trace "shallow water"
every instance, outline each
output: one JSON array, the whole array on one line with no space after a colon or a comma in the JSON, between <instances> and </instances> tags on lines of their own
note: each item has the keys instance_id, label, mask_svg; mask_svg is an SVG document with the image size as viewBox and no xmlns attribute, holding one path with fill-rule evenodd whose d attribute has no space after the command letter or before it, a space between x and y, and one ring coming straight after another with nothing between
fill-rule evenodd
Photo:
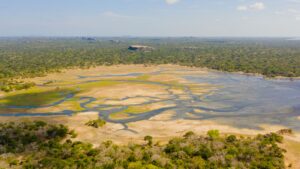
<instances>
[{"instance_id":1,"label":"shallow water","mask_svg":"<svg viewBox=\"0 0 300 169\"><path fill-rule=\"evenodd\" d=\"M234 111L223 113L206 114L204 118L217 120L222 123L238 125L239 127L256 128L261 124L283 125L300 131L300 119L296 119L300 114L300 80L281 80L269 79L267 80L261 77L217 72L218 73L210 73L204 76L186 76L185 78L192 82L201 83L207 83L222 86L213 94L205 97L204 102L210 107L216 107L215 105L221 105L231 107L239 107L242 105L246 105L241 109Z\"/></svg>"}]
</instances>

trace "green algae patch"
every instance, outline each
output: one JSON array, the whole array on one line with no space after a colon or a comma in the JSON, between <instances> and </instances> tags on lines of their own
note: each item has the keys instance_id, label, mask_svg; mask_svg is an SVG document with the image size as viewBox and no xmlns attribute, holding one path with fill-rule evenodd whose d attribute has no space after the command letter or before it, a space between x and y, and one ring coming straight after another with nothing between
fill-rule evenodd
<instances>
[{"instance_id":1,"label":"green algae patch","mask_svg":"<svg viewBox=\"0 0 300 169\"><path fill-rule=\"evenodd\" d=\"M119 112L113 113L108 116L112 119L117 119L115 120L120 119L126 119L130 116L126 113Z\"/></svg>"},{"instance_id":2,"label":"green algae patch","mask_svg":"<svg viewBox=\"0 0 300 169\"><path fill-rule=\"evenodd\" d=\"M129 106L126 110L122 111L123 113L138 114L143 113L150 110L147 108L145 107L147 106Z\"/></svg>"},{"instance_id":3,"label":"green algae patch","mask_svg":"<svg viewBox=\"0 0 300 169\"><path fill-rule=\"evenodd\" d=\"M70 110L77 111L78 112L79 111L83 111L84 110L81 106L79 102L80 101L67 101L66 103L66 107L70 108Z\"/></svg>"},{"instance_id":4,"label":"green algae patch","mask_svg":"<svg viewBox=\"0 0 300 169\"><path fill-rule=\"evenodd\" d=\"M15 92L10 94L0 100L1 103L5 106L44 106L63 99L69 94L75 94L76 92L75 90L69 89L52 89L48 90L37 88L33 88L25 91Z\"/></svg>"},{"instance_id":5,"label":"green algae patch","mask_svg":"<svg viewBox=\"0 0 300 169\"><path fill-rule=\"evenodd\" d=\"M152 76L148 74L144 74L142 75L137 77L136 79L139 80L145 80L143 81L150 80L148 79Z\"/></svg>"},{"instance_id":6,"label":"green algae patch","mask_svg":"<svg viewBox=\"0 0 300 169\"><path fill-rule=\"evenodd\" d=\"M134 114L138 114L143 113L147 111L149 111L149 110L146 106L146 105L142 106L128 106L128 108L122 111L118 112L119 113Z\"/></svg>"},{"instance_id":7,"label":"green algae patch","mask_svg":"<svg viewBox=\"0 0 300 169\"><path fill-rule=\"evenodd\" d=\"M48 84L47 83L42 85L45 87L49 87L64 86L72 86L77 83L79 82L74 80L70 80L68 81L52 81L52 83Z\"/></svg>"},{"instance_id":8,"label":"green algae patch","mask_svg":"<svg viewBox=\"0 0 300 169\"><path fill-rule=\"evenodd\" d=\"M87 83L77 85L78 88L79 86L79 88L84 90L85 89L95 88L102 87L106 87L116 85L123 83L122 82L110 80L100 80L102 81L98 81Z\"/></svg>"},{"instance_id":9,"label":"green algae patch","mask_svg":"<svg viewBox=\"0 0 300 169\"><path fill-rule=\"evenodd\" d=\"M149 109L145 106L129 106L128 108L122 111L110 114L110 117L114 119L124 119L129 117L129 114L139 114L144 113L148 111L150 111L150 109Z\"/></svg>"}]
</instances>

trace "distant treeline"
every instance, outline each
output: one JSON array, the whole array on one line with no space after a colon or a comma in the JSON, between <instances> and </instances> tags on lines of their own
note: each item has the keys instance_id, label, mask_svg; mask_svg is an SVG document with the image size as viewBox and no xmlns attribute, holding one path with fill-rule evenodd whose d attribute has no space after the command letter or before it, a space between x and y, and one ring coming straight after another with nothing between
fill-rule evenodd
<instances>
[{"instance_id":1,"label":"distant treeline","mask_svg":"<svg viewBox=\"0 0 300 169\"><path fill-rule=\"evenodd\" d=\"M258 73L270 77L278 76L293 77L300 76L300 42L276 38L270 39L228 39L174 38L153 39L129 38L92 38L92 40L86 38L5 38L0 39L0 75L2 90L8 91L29 86L23 86L9 85L12 79L30 77L42 76L50 72L55 72L65 68L81 67L86 68L99 65L132 64L167 64L167 63L199 67L205 67L219 70L232 72L241 71L247 73ZM128 45L137 44L150 46L155 48L155 50L149 51L127 51ZM21 82L16 84L23 84Z\"/></svg>"},{"instance_id":2,"label":"distant treeline","mask_svg":"<svg viewBox=\"0 0 300 169\"><path fill-rule=\"evenodd\" d=\"M217 130L208 131L207 136L199 136L190 131L184 135L185 136L172 139L166 144L161 144L154 142L151 136L145 136L145 140L144 144L131 144L119 146L110 141L100 142L98 147L94 147L88 143L71 140L77 136L65 126L61 125L51 125L41 121L36 122L14 123L6 123L0 124L0 168L49 169L63 169L67 168L86 169L184 169L223 169L236 168L245 169L249 168L254 169L280 169L285 168L284 157L285 150L281 149L278 145L282 141L283 137L274 133L252 137L238 137L234 135L221 136Z\"/></svg>"}]
</instances>

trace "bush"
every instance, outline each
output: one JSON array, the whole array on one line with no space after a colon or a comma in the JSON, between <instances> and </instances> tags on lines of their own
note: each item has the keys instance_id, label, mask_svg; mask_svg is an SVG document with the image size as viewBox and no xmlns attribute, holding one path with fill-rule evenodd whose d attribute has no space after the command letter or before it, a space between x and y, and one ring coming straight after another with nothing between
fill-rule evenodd
<instances>
[{"instance_id":1,"label":"bush","mask_svg":"<svg viewBox=\"0 0 300 169\"><path fill-rule=\"evenodd\" d=\"M90 126L96 128L102 127L107 123L105 121L99 118L100 119L95 120L91 120L86 123L85 125Z\"/></svg>"},{"instance_id":2,"label":"bush","mask_svg":"<svg viewBox=\"0 0 300 169\"><path fill-rule=\"evenodd\" d=\"M153 140L152 136L146 136L145 135L144 140L148 142L147 144L150 146L152 145L153 141Z\"/></svg>"},{"instance_id":3,"label":"bush","mask_svg":"<svg viewBox=\"0 0 300 169\"><path fill-rule=\"evenodd\" d=\"M220 135L218 130L211 130L207 132L207 134L211 139L215 139L219 138Z\"/></svg>"}]
</instances>

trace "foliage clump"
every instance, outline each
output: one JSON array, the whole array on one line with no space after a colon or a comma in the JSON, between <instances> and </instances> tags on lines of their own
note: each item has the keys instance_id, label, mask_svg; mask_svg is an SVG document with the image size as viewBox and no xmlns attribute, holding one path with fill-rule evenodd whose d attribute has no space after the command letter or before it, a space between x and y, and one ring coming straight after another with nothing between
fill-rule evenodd
<instances>
[{"instance_id":1,"label":"foliage clump","mask_svg":"<svg viewBox=\"0 0 300 169\"><path fill-rule=\"evenodd\" d=\"M68 135L69 131L67 127L62 125L50 125L42 121L35 121L33 122L26 122L16 123L12 122L8 123L0 123L0 154L7 153L20 153L29 150L37 145L45 143L51 141L58 141L64 138Z\"/></svg>"},{"instance_id":2,"label":"foliage clump","mask_svg":"<svg viewBox=\"0 0 300 169\"><path fill-rule=\"evenodd\" d=\"M293 134L293 130L291 129L282 129L278 131L277 130L277 134L284 135L292 135Z\"/></svg>"},{"instance_id":3,"label":"foliage clump","mask_svg":"<svg viewBox=\"0 0 300 169\"><path fill-rule=\"evenodd\" d=\"M9 92L16 90L19 90L28 89L35 86L35 83L31 82L14 81L12 80L2 80L2 82L0 78L0 91Z\"/></svg>"},{"instance_id":4,"label":"foliage clump","mask_svg":"<svg viewBox=\"0 0 300 169\"><path fill-rule=\"evenodd\" d=\"M85 125L90 126L96 128L103 127L106 123L107 122L99 118L96 120L91 120L86 123L85 124Z\"/></svg>"}]
</instances>

